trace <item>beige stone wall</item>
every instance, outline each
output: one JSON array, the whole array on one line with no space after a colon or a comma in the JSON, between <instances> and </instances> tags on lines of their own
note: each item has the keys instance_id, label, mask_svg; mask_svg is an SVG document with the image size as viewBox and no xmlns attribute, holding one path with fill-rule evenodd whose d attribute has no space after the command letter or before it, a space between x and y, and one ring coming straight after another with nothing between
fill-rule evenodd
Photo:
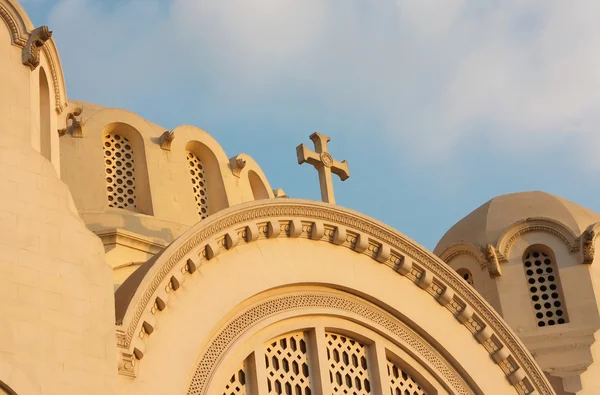
<instances>
[{"instance_id":1,"label":"beige stone wall","mask_svg":"<svg viewBox=\"0 0 600 395\"><path fill-rule=\"evenodd\" d=\"M7 24L0 19L0 84L2 91L0 100L0 228L0 379L18 394L115 394L116 372L113 295L110 269L104 261L101 243L85 226L78 216L66 185L57 177L56 167L36 151L40 143L33 136L39 136L39 98L36 92L40 67L32 71L21 63L21 48L12 45ZM17 5L7 0L0 0L0 7L11 10L11 18L23 20L30 31L31 24ZM57 133L53 85L50 80L51 114L50 127L53 136ZM54 163L58 150L55 137L51 138L51 158ZM49 62L42 59L42 67Z\"/></svg>"},{"instance_id":2,"label":"beige stone wall","mask_svg":"<svg viewBox=\"0 0 600 395\"><path fill-rule=\"evenodd\" d=\"M594 334L594 342L590 348L592 357L594 362L586 371L581 374L581 383L583 387L581 394L588 395L596 394L600 393L600 331L596 331ZM594 290L594 300L597 306L600 306L600 267L597 266L600 262L600 258L597 253L600 249L600 239L596 239L595 246L596 255L593 263L585 268L591 280Z\"/></svg>"},{"instance_id":3,"label":"beige stone wall","mask_svg":"<svg viewBox=\"0 0 600 395\"><path fill-rule=\"evenodd\" d=\"M194 194L187 155L190 151L201 160L204 168L208 205L208 216L230 206L257 199L273 198L273 192L264 174L256 162L249 156L242 154L230 160L215 139L206 132L196 127L185 125L177 127L174 131L175 138L166 150L161 148L161 137L166 129L147 121L135 114L121 109L110 109L83 102L71 102L69 106L82 108L83 138L75 138L69 134L61 137L61 178L69 186L80 214L89 228L98 234L122 230L159 245L167 245L191 226L201 220ZM108 207L103 136L111 132L120 134L128 139L133 149L135 168L137 207L124 209ZM116 268L147 259L157 252L151 248L136 248L126 243L105 244L111 266ZM237 158L245 163L244 168L236 169ZM122 281L122 273L114 275L116 285Z\"/></svg>"},{"instance_id":4,"label":"beige stone wall","mask_svg":"<svg viewBox=\"0 0 600 395\"><path fill-rule=\"evenodd\" d=\"M291 292L317 293L329 289L330 294L336 294L336 289L342 289L356 296L360 295L389 311L395 311L427 338L431 339L454 359L462 372L485 394L514 392L503 374L469 332L433 299L410 281L369 258L346 249L304 239L285 239L281 240L265 240L238 247L233 251L224 253L202 266L200 270L189 278L178 291L171 294L168 307L157 317L152 335L148 338L143 360L139 361L136 379L120 375L120 391L129 394L166 393L185 393L199 358L209 339L216 335L215 331L231 319L234 312L245 309L252 297L261 294L266 299ZM311 328L327 317L345 317L340 323L324 323L324 327L335 327L361 333L366 330L354 329L353 322L365 328L372 324L362 318L325 308L319 309L303 309L267 319L245 333L243 338L236 342L224 361L219 362L219 369L207 393L220 393L232 372L254 348L262 346L261 341L251 337L258 329L282 323L294 316L307 316L297 327ZM193 336L180 336L182 327L193 328ZM301 284L319 284L320 287L302 288ZM401 340L392 337L392 342ZM282 333L286 331L283 324Z\"/></svg>"}]
</instances>

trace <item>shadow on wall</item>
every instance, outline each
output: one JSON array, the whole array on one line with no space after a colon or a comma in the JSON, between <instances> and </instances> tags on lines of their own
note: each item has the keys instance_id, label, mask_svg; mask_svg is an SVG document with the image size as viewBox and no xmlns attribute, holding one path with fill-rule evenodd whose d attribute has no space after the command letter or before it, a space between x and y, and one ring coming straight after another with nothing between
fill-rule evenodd
<instances>
[{"instance_id":1,"label":"shadow on wall","mask_svg":"<svg viewBox=\"0 0 600 395\"><path fill-rule=\"evenodd\" d=\"M166 227L156 228L151 228L144 224L141 217L137 215L131 215L127 213L123 213L126 214L119 217L123 220L121 225L114 227L138 234L142 236L150 238L159 243L169 245L179 234L174 233L172 229ZM86 225L92 232L107 228L106 224L96 223L93 223ZM179 232L180 234L188 228L186 227Z\"/></svg>"}]
</instances>

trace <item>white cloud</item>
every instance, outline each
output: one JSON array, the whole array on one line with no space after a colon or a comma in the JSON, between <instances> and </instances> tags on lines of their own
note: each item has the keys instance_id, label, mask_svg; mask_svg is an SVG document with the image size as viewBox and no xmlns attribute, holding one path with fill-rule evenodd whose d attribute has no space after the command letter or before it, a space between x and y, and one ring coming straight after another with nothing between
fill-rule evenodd
<instances>
[{"instance_id":1,"label":"white cloud","mask_svg":"<svg viewBox=\"0 0 600 395\"><path fill-rule=\"evenodd\" d=\"M166 90L170 84L184 80L192 86L204 81L203 89L228 104L258 106L274 92L289 89L309 91L333 109L378 120L383 127L380 132L399 144L414 144L413 153L427 160L445 153L473 137L485 137L500 143L498 150L543 148L569 137L575 149L588 159L600 146L600 43L600 3L596 0L538 2L514 0L499 2L468 2L464 0L379 0L366 2L358 0L173 0L167 4L157 0L129 0L110 6L93 0L60 0L48 21L55 32L62 55L71 66L67 78L84 83L99 97L111 97L117 89L121 95Z\"/></svg>"}]
</instances>

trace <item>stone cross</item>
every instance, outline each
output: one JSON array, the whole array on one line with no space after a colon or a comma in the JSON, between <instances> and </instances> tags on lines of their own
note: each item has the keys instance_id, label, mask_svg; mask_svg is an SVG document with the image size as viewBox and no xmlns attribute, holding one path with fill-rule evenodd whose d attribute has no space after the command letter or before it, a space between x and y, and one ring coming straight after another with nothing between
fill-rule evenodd
<instances>
[{"instance_id":1,"label":"stone cross","mask_svg":"<svg viewBox=\"0 0 600 395\"><path fill-rule=\"evenodd\" d=\"M343 182L350 177L347 161L340 162L333 159L331 155L328 153L327 144L331 139L321 133L315 132L310 137L314 144L316 153L308 149L304 144L300 144L297 148L297 153L298 165L307 162L312 165L317 169L319 176L322 199L325 202L335 204L335 200L333 188L332 173L338 175Z\"/></svg>"}]
</instances>

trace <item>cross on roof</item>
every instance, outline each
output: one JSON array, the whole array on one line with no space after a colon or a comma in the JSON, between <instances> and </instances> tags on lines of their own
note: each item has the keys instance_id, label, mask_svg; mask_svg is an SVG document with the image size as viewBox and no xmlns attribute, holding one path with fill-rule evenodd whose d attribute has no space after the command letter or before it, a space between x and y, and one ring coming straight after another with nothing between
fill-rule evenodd
<instances>
[{"instance_id":1,"label":"cross on roof","mask_svg":"<svg viewBox=\"0 0 600 395\"><path fill-rule=\"evenodd\" d=\"M328 203L335 204L335 200L333 188L332 173L338 175L343 182L350 177L348 165L346 160L341 162L334 160L328 151L327 144L330 140L329 137L315 131L310 137L314 144L316 153L308 149L304 144L300 144L297 148L297 153L298 165L307 162L315 167L318 171L321 191L322 200Z\"/></svg>"}]
</instances>

